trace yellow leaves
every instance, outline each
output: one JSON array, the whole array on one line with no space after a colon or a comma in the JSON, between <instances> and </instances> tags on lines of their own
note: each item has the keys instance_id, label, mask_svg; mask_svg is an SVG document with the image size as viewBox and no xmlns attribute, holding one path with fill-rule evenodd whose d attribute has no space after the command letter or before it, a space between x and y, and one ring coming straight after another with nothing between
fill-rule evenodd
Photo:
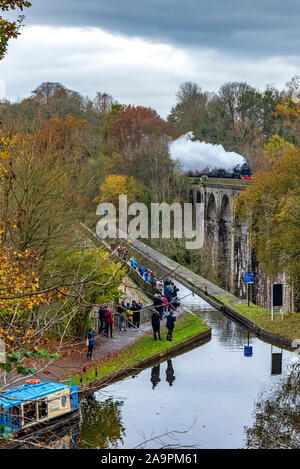
<instances>
[{"instance_id":1,"label":"yellow leaves","mask_svg":"<svg viewBox=\"0 0 300 469\"><path fill-rule=\"evenodd\" d=\"M67 296L68 292L67 288L63 287L61 287L59 292L57 292L56 297L60 302L64 297L64 292Z\"/></svg>"},{"instance_id":2,"label":"yellow leaves","mask_svg":"<svg viewBox=\"0 0 300 469\"><path fill-rule=\"evenodd\" d=\"M1 137L0 140L0 179L2 175L7 175L9 171L10 167L10 165L13 159L16 159L14 152L15 147L16 139L13 137L9 139L7 138Z\"/></svg>"},{"instance_id":3,"label":"yellow leaves","mask_svg":"<svg viewBox=\"0 0 300 469\"><path fill-rule=\"evenodd\" d=\"M34 253L29 250L23 252L19 252L9 247L3 245L2 240L2 233L0 233L0 283L1 287L0 304L0 312L10 313L8 314L16 313L20 314L23 310L31 310L35 307L39 306L43 303L50 301L50 298L45 295L29 295L40 289L39 278L32 268L36 261L36 257Z\"/></svg>"},{"instance_id":4,"label":"yellow leaves","mask_svg":"<svg viewBox=\"0 0 300 469\"><path fill-rule=\"evenodd\" d=\"M109 202L114 204L116 209L118 208L119 199L119 195L127 195L129 204L139 201L145 201L146 198L143 185L133 177L118 175L109 175L100 186L100 192L99 197L96 199L101 202Z\"/></svg>"},{"instance_id":5,"label":"yellow leaves","mask_svg":"<svg viewBox=\"0 0 300 469\"><path fill-rule=\"evenodd\" d=\"M269 140L267 144L264 144L264 157L270 161L273 161L278 159L289 151L293 149L294 147L292 144L286 141L282 138L279 135L275 134Z\"/></svg>"},{"instance_id":6,"label":"yellow leaves","mask_svg":"<svg viewBox=\"0 0 300 469\"><path fill-rule=\"evenodd\" d=\"M290 97L286 97L283 104L280 103L276 105L274 114L277 116L281 117L287 123L291 122L292 120L299 119L300 117L300 107L299 103L295 103Z\"/></svg>"}]
</instances>

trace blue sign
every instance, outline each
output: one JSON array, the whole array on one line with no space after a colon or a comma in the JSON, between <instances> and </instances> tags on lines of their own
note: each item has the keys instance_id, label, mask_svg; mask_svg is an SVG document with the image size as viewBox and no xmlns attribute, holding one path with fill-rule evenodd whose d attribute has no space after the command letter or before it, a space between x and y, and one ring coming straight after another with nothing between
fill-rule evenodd
<instances>
[{"instance_id":1,"label":"blue sign","mask_svg":"<svg viewBox=\"0 0 300 469\"><path fill-rule=\"evenodd\" d=\"M254 274L252 273L245 273L245 282L246 284L253 283L254 283Z\"/></svg>"}]
</instances>

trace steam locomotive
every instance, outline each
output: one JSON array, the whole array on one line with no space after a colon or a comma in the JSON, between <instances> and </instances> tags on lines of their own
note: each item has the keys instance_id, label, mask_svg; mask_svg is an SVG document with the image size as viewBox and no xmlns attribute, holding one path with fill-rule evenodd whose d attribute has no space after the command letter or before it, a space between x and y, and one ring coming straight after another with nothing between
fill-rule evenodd
<instances>
[{"instance_id":1,"label":"steam locomotive","mask_svg":"<svg viewBox=\"0 0 300 469\"><path fill-rule=\"evenodd\" d=\"M186 176L193 177L200 177L205 175L209 177L215 178L219 178L242 179L248 179L246 180L252 179L252 174L249 166L245 162L244 164L235 166L232 171L230 171L220 168L208 169L208 168L201 171L189 171Z\"/></svg>"}]
</instances>

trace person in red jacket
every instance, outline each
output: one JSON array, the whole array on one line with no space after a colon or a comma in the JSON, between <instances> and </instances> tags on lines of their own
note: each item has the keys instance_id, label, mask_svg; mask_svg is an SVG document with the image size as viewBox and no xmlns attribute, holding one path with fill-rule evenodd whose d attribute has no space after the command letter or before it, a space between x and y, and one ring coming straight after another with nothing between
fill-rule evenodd
<instances>
[{"instance_id":1,"label":"person in red jacket","mask_svg":"<svg viewBox=\"0 0 300 469\"><path fill-rule=\"evenodd\" d=\"M110 335L112 338L112 330L113 320L112 311L108 310L107 310L104 315L105 327L105 336L108 337L110 330Z\"/></svg>"}]
</instances>

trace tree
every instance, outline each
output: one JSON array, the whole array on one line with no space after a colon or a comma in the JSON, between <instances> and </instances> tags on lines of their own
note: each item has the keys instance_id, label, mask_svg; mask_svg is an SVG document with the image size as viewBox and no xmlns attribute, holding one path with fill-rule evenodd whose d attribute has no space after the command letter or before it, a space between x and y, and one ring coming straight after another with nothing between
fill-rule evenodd
<instances>
[{"instance_id":1,"label":"tree","mask_svg":"<svg viewBox=\"0 0 300 469\"><path fill-rule=\"evenodd\" d=\"M126 195L128 198L128 204L136 202L142 202L146 200L146 195L145 190L143 186L140 182L129 176L115 175L109 175L103 182L100 186L99 190L100 190L99 194L96 198L97 202L109 202L114 204L117 209L120 195Z\"/></svg>"},{"instance_id":2,"label":"tree","mask_svg":"<svg viewBox=\"0 0 300 469\"><path fill-rule=\"evenodd\" d=\"M197 84L190 82L186 82L181 84L176 95L177 104L172 108L168 118L169 121L177 125L180 130L183 134L192 131L196 139L204 139L208 137L209 128L210 124L209 105L212 95L206 92L202 92L201 88Z\"/></svg>"},{"instance_id":3,"label":"tree","mask_svg":"<svg viewBox=\"0 0 300 469\"><path fill-rule=\"evenodd\" d=\"M39 306L44 303L48 303L50 297L42 294L33 296L21 296L17 298L19 294L39 291L40 287L40 279L38 273L35 271L37 263L37 253L27 248L24 252L17 251L4 245L2 236L4 231L0 229L0 293L2 297L17 297L14 299L8 299L0 298L0 314L10 315L15 314L19 315L23 312Z\"/></svg>"},{"instance_id":4,"label":"tree","mask_svg":"<svg viewBox=\"0 0 300 469\"><path fill-rule=\"evenodd\" d=\"M52 265L52 277L55 272L55 284L59 283L64 286L64 293L67 299L64 306L64 310L67 314L63 321L68 333L73 337L85 337L88 314L95 305L99 305L111 302L117 303L122 294L120 287L120 282L124 277L126 269L122 263L114 263L104 249L91 246L89 249L74 249L66 250L58 249L56 258Z\"/></svg>"},{"instance_id":5,"label":"tree","mask_svg":"<svg viewBox=\"0 0 300 469\"><path fill-rule=\"evenodd\" d=\"M273 161L278 159L285 154L290 150L291 150L295 147L293 145L286 141L278 135L277 134L272 136L266 144L264 144L264 156L268 162L273 162Z\"/></svg>"},{"instance_id":6,"label":"tree","mask_svg":"<svg viewBox=\"0 0 300 469\"><path fill-rule=\"evenodd\" d=\"M153 196L158 197L154 190L164 187L162 192L166 193L165 188L170 176L173 172L174 164L170 158L168 151L168 145L171 140L179 136L179 131L175 125L166 121L159 117L157 113L151 109L140 106L136 107L128 106L124 109L118 107L106 127L106 138L104 146L104 152L106 157L106 161L111 167L111 172L116 174L131 176L140 181L153 192Z\"/></svg>"},{"instance_id":7,"label":"tree","mask_svg":"<svg viewBox=\"0 0 300 469\"><path fill-rule=\"evenodd\" d=\"M295 102L291 96L287 96L275 106L274 114L278 119L281 125L279 130L280 136L284 138L289 140L293 144L299 145L300 141L300 103L297 99Z\"/></svg>"},{"instance_id":8,"label":"tree","mask_svg":"<svg viewBox=\"0 0 300 469\"><path fill-rule=\"evenodd\" d=\"M161 119L154 110L140 106L128 106L119 112L116 119L112 123L107 132L107 138L108 142L113 142L116 151L120 151L130 153L135 150L141 145L146 143L150 136L159 136L166 135L174 137L178 137L179 133L175 126Z\"/></svg>"},{"instance_id":9,"label":"tree","mask_svg":"<svg viewBox=\"0 0 300 469\"><path fill-rule=\"evenodd\" d=\"M4 57L7 51L8 41L12 38L17 38L20 34L20 29L22 25L24 17L23 15L19 15L16 21L9 21L5 20L1 15L0 18L0 61ZM22 12L24 8L28 8L32 5L29 1L21 0L0 0L0 7L1 11L6 12L10 10L14 10L18 7Z\"/></svg>"},{"instance_id":10,"label":"tree","mask_svg":"<svg viewBox=\"0 0 300 469\"><path fill-rule=\"evenodd\" d=\"M58 244L63 245L73 239L70 221L73 213L72 198L72 187L65 167L55 160L55 156L44 154L42 158L36 151L35 141L29 136L18 135L12 138L1 138L0 143L0 218L4 230L3 239L5 244L12 247L21 252L31 249L38 253L39 263L39 272L43 270L44 265L53 254L53 250Z\"/></svg>"},{"instance_id":11,"label":"tree","mask_svg":"<svg viewBox=\"0 0 300 469\"><path fill-rule=\"evenodd\" d=\"M82 131L87 127L87 121L84 119L76 119L70 113L64 119L53 115L49 121L43 122L42 127L37 136L37 143L40 147L41 151L49 149L57 156L58 152L64 161L75 161L83 156L82 139Z\"/></svg>"}]
</instances>

